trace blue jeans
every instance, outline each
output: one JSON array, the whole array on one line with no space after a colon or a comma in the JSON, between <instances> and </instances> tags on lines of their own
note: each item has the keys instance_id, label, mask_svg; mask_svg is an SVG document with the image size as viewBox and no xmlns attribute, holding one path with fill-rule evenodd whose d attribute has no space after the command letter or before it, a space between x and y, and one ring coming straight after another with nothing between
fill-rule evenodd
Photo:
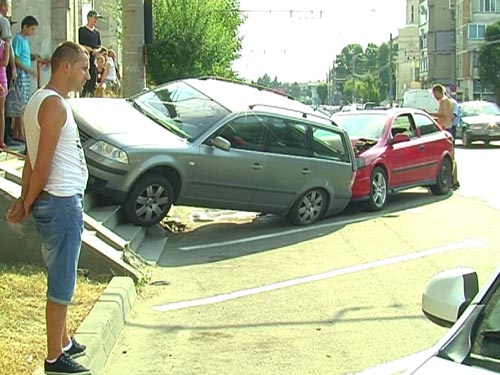
<instances>
[{"instance_id":1,"label":"blue jeans","mask_svg":"<svg viewBox=\"0 0 500 375\"><path fill-rule=\"evenodd\" d=\"M81 248L81 238L83 230L83 200L80 194L67 197L58 197L43 191L33 205L32 214L36 227L42 238L42 255L47 272L47 298L51 301L63 305L68 305L71 301L76 285L77 266Z\"/></svg>"}]
</instances>

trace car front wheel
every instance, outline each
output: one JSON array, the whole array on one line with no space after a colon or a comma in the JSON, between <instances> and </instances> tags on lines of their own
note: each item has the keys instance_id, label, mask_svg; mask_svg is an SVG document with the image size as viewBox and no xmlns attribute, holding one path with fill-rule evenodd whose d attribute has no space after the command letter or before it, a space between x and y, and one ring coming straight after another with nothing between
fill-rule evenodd
<instances>
[{"instance_id":1,"label":"car front wheel","mask_svg":"<svg viewBox=\"0 0 500 375\"><path fill-rule=\"evenodd\" d=\"M136 225L147 227L154 225L164 218L170 209L173 201L173 190L171 185L165 177L157 174L147 174L139 179L135 184L129 193L123 206L126 219L130 222Z\"/></svg>"},{"instance_id":2,"label":"car front wheel","mask_svg":"<svg viewBox=\"0 0 500 375\"><path fill-rule=\"evenodd\" d=\"M368 209L373 211L377 211L382 209L387 201L388 189L387 177L385 171L380 167L375 167L371 175L370 182L370 193L368 203Z\"/></svg>"},{"instance_id":3,"label":"car front wheel","mask_svg":"<svg viewBox=\"0 0 500 375\"><path fill-rule=\"evenodd\" d=\"M293 206L288 216L290 222L295 225L307 225L313 223L322 217L326 209L328 197L325 191L321 189L311 189L302 195Z\"/></svg>"},{"instance_id":4,"label":"car front wheel","mask_svg":"<svg viewBox=\"0 0 500 375\"><path fill-rule=\"evenodd\" d=\"M436 184L430 187L431 191L434 195L446 195L450 191L452 187L453 173L453 166L449 158L445 158L442 163L439 170L436 181Z\"/></svg>"}]
</instances>

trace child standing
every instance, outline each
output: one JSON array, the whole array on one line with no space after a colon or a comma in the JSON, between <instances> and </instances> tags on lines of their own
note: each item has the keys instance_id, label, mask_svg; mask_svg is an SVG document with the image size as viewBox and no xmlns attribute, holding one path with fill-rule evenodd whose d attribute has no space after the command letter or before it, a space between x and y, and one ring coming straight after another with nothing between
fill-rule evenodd
<instances>
[{"instance_id":1,"label":"child standing","mask_svg":"<svg viewBox=\"0 0 500 375\"><path fill-rule=\"evenodd\" d=\"M38 26L38 22L34 16L27 16L22 20L21 27L21 32L14 37L12 44L15 57L15 62L17 69L17 78L16 85L20 92L22 101L21 108L19 108L18 115L13 120L13 139L25 140L24 131L24 125L23 120L24 108L28 101L31 94L31 76L36 76L36 65L33 69L31 62L34 56L31 53L28 37L31 37L35 32Z\"/></svg>"}]
</instances>

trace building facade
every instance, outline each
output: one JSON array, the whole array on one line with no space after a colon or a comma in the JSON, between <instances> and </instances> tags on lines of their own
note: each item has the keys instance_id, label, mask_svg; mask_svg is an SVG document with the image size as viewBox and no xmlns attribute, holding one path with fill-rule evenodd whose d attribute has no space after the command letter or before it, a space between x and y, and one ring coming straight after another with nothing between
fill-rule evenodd
<instances>
[{"instance_id":1,"label":"building facade","mask_svg":"<svg viewBox=\"0 0 500 375\"><path fill-rule=\"evenodd\" d=\"M419 75L420 64L419 51L419 29L418 25L419 15L419 0L407 0L407 8L406 23L405 27L399 29L398 43L399 47L397 62L397 72L396 99L401 99L406 91L410 89L420 88Z\"/></svg>"},{"instance_id":2,"label":"building facade","mask_svg":"<svg viewBox=\"0 0 500 375\"><path fill-rule=\"evenodd\" d=\"M484 38L487 26L500 21L500 0L456 0L455 12L456 18L456 57L457 79L457 99L465 101L478 99L495 100L487 84L481 84L479 73L479 52L480 48L485 42Z\"/></svg>"},{"instance_id":3,"label":"building facade","mask_svg":"<svg viewBox=\"0 0 500 375\"><path fill-rule=\"evenodd\" d=\"M420 0L419 5L419 23L420 75L420 81L422 88L428 88L437 82L449 87L455 88L456 84L455 51L455 7L454 0Z\"/></svg>"}]
</instances>

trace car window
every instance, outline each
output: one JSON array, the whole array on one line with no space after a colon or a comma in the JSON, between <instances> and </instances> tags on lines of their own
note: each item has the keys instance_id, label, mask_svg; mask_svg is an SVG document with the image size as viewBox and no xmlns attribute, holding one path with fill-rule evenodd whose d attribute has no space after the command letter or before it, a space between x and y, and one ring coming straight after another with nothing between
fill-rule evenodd
<instances>
[{"instance_id":1,"label":"car window","mask_svg":"<svg viewBox=\"0 0 500 375\"><path fill-rule=\"evenodd\" d=\"M345 137L339 132L325 128L313 127L312 134L313 137L312 142L312 148L314 157L326 159L350 163L350 158L347 150Z\"/></svg>"},{"instance_id":2,"label":"car window","mask_svg":"<svg viewBox=\"0 0 500 375\"><path fill-rule=\"evenodd\" d=\"M292 121L279 118L267 117L268 136L265 150L269 152L283 154L301 156L310 156L310 154L307 140L308 138L307 125Z\"/></svg>"},{"instance_id":3,"label":"car window","mask_svg":"<svg viewBox=\"0 0 500 375\"><path fill-rule=\"evenodd\" d=\"M416 135L410 117L410 115L401 115L396 117L393 123L391 130L393 136L399 133L401 133L411 136L409 137L413 137Z\"/></svg>"},{"instance_id":4,"label":"car window","mask_svg":"<svg viewBox=\"0 0 500 375\"><path fill-rule=\"evenodd\" d=\"M414 114L414 117L416 128L420 130L420 135L426 135L434 133L441 131L440 130L436 124L428 117L424 115L420 114Z\"/></svg>"},{"instance_id":5,"label":"car window","mask_svg":"<svg viewBox=\"0 0 500 375\"><path fill-rule=\"evenodd\" d=\"M497 364L497 370L500 369L500 363L498 362L500 359L500 288L498 283L496 289L491 295L483 311L478 320L475 331L473 333L472 342L471 361L478 361L477 365L480 365L483 360L490 362L491 359L496 360Z\"/></svg>"},{"instance_id":6,"label":"car window","mask_svg":"<svg viewBox=\"0 0 500 375\"><path fill-rule=\"evenodd\" d=\"M265 118L254 115L250 115L237 118L231 121L226 124L216 132L215 136L220 136L231 142L231 148L258 151L263 151L264 149L266 131Z\"/></svg>"}]
</instances>

